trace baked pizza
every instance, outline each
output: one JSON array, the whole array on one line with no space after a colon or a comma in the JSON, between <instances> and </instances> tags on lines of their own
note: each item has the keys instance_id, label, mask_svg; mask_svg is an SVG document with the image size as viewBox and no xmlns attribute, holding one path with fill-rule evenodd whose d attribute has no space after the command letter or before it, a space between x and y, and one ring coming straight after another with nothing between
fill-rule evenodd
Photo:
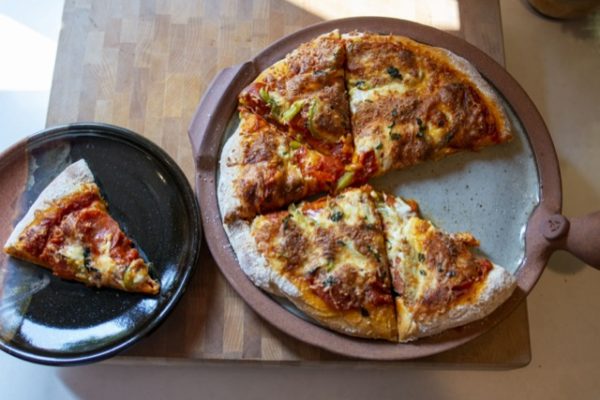
<instances>
[{"instance_id":1,"label":"baked pizza","mask_svg":"<svg viewBox=\"0 0 600 400\"><path fill-rule=\"evenodd\" d=\"M344 44L338 31L333 31L301 45L287 56L262 72L239 96L240 105L278 125L282 126L287 133L297 141L309 143L313 148L323 153L333 155L344 162L350 162L353 152L349 109L345 86L345 51Z\"/></svg>"},{"instance_id":2,"label":"baked pizza","mask_svg":"<svg viewBox=\"0 0 600 400\"><path fill-rule=\"evenodd\" d=\"M116 221L109 215L106 201L102 197L99 189L89 168L83 159L70 165L46 187L32 205L24 217L16 226L4 247L4 251L10 255L49 269L60 278L81 282L89 286L100 287L108 287L125 291L152 294L157 294L160 289L159 283L150 276L149 266L140 256L132 241L123 232Z\"/></svg>"},{"instance_id":3,"label":"baked pizza","mask_svg":"<svg viewBox=\"0 0 600 400\"><path fill-rule=\"evenodd\" d=\"M430 222L419 217L417 204L375 190L367 185L358 188L349 188L334 197L328 196L291 206L286 210L258 216L251 222L239 221L225 226L243 271L256 285L273 294L285 297L306 314L327 327L354 336L405 342L433 334L485 317L510 296L515 288L515 280L510 273L470 250L479 244L470 234L462 233L451 235L438 230Z\"/></svg>"},{"instance_id":4,"label":"baked pizza","mask_svg":"<svg viewBox=\"0 0 600 400\"><path fill-rule=\"evenodd\" d=\"M394 169L405 168L430 159L438 159L461 150L478 150L486 146L502 143L511 139L510 125L498 97L473 66L464 59L444 49L427 46L405 37L356 32L344 35L347 61L346 68L346 84L349 93L355 151L355 163L360 166L356 176L358 182Z\"/></svg>"},{"instance_id":5,"label":"baked pizza","mask_svg":"<svg viewBox=\"0 0 600 400\"><path fill-rule=\"evenodd\" d=\"M240 122L239 127L224 147L220 173L219 190L221 212L227 222L239 219L250 219L257 214L277 209L292 202L300 200L308 196L333 189L344 172L344 165L336 157L316 151L308 144L292 138L277 126L270 123L262 117L241 108L240 113Z\"/></svg>"},{"instance_id":6,"label":"baked pizza","mask_svg":"<svg viewBox=\"0 0 600 400\"><path fill-rule=\"evenodd\" d=\"M447 234L419 216L417 203L382 193L365 184L370 178L465 150L477 150L511 140L510 124L499 98L471 64L447 50L431 47L400 36L355 32L342 35L335 30L302 45L264 71L239 94L240 125L221 152L218 198L224 225L242 269L256 285L277 296L285 297L314 320L332 329L355 336L405 342L464 324L487 315L512 294L516 281L510 273L473 251L479 242L469 233Z\"/></svg>"}]
</instances>

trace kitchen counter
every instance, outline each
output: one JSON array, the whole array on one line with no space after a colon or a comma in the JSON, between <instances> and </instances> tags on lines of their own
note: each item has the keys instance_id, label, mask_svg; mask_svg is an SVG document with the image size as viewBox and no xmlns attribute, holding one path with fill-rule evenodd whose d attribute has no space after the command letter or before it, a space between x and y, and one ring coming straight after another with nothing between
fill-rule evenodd
<instances>
[{"instance_id":1,"label":"kitchen counter","mask_svg":"<svg viewBox=\"0 0 600 400\"><path fill-rule=\"evenodd\" d=\"M539 283L528 298L532 361L525 368L492 370L462 363L388 364L379 367L356 362L349 364L255 364L170 362L160 366L165 360L147 360L130 365L103 364L59 370L35 366L1 356L0 393L90 397L103 393L108 381L122 395L162 397L206 394L206 398L228 398L235 394L258 399L264 393L293 393L295 398L346 397L355 398L373 395L375 389L385 398L405 394L425 398L505 398L511 396L534 398L596 398L600 393L600 346L597 340L600 324L598 320L600 274L569 255L560 253L553 256ZM600 83L596 76L600 66L599 21L560 22L542 19L520 1L501 1L506 66L530 95L546 120L556 146L563 174L565 216L579 215L599 209L600 187L596 172L600 164L597 154L600 144L600 121L598 111ZM114 39L124 43L133 42L149 31L130 21L107 30L102 38L88 36L84 44L73 35L71 46L83 46L84 61L94 66L85 73L112 76L114 84L85 87L107 101L89 102L90 95L67 89L77 87L77 79L90 79L90 75L79 76L73 65L57 64L57 72L66 70L73 81L59 94L53 93L48 119L49 124L82 119L96 119L130 127L163 144L184 169L190 170L193 161L185 148L162 137L162 129L184 130L195 103L178 103L176 99L182 95L199 97L205 85L219 68L247 59L270 41L266 33L249 43L246 50L236 54L213 44L228 39L228 29L212 32L208 20L198 32L182 30L181 38L210 40L203 53L211 58L192 65L168 50L169 43L161 43L171 65L185 73L187 68L196 68L208 77L199 85L176 77L166 81L163 87L151 86L145 98L138 89L153 76L130 78L127 45L114 54L106 53L107 60L98 59L99 48ZM381 10L389 16L429 18L428 23L482 40L475 45L488 48L497 58L503 54L501 41L494 45L494 37L460 26L461 13L472 11L467 2L433 1L424 8L411 8L412 2L404 2L397 9L382 1ZM346 2L348 8L334 9L327 2L292 1L270 8L269 18L282 21L275 26L281 35L294 31L304 24L354 12L367 13L357 2ZM13 377L22 382L25 370L40 377L49 391L6 385ZM304 20L285 21L285 6L308 10ZM160 110L161 126L152 126L152 121L141 123L148 109ZM135 59L133 65L151 65L162 62L149 52ZM90 1L67 1L66 8L85 10ZM482 20L472 28L489 32L489 21ZM131 96L140 96L138 103L125 95L127 84L133 88ZM244 28L260 33L261 23ZM161 104L151 99L164 92ZM223 9L244 11L233 4ZM109 26L114 16L106 14ZM265 11L248 8L247 13ZM75 18L86 18L82 10Z\"/></svg>"}]
</instances>

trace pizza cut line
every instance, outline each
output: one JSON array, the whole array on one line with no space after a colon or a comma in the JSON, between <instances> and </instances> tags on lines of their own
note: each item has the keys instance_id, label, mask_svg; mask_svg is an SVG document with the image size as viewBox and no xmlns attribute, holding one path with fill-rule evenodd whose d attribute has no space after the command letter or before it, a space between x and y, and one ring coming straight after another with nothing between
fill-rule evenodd
<instances>
[{"instance_id":1,"label":"pizza cut line","mask_svg":"<svg viewBox=\"0 0 600 400\"><path fill-rule=\"evenodd\" d=\"M254 284L270 293L287 298L299 309L325 327L354 336L405 342L428 336L487 316L511 295L517 283L510 273L473 251L480 243L469 233L448 234L419 215L417 203L381 192L366 185L370 178L467 150L475 151L511 140L510 124L499 98L471 64L447 50L420 44L406 37L357 32L342 34L334 30L300 46L263 72L239 94L239 127L222 149L217 195L225 229L242 269ZM323 192L329 195L308 201Z\"/></svg>"},{"instance_id":2,"label":"pizza cut line","mask_svg":"<svg viewBox=\"0 0 600 400\"><path fill-rule=\"evenodd\" d=\"M135 292L154 295L160 291L160 284L150 276L149 265L142 258L130 238L126 236L117 223L109 214L107 202L103 198L86 161L82 159L72 164L65 169L43 190L22 219L18 222L3 249L5 253L51 270L53 274L63 279L81 282L90 287L107 287L129 292Z\"/></svg>"}]
</instances>

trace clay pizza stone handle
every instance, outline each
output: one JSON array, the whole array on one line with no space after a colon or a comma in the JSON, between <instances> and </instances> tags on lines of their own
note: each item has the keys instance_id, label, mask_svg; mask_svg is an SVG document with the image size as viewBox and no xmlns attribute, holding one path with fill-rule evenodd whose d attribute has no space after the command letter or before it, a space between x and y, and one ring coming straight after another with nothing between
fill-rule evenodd
<instances>
[{"instance_id":1,"label":"clay pizza stone handle","mask_svg":"<svg viewBox=\"0 0 600 400\"><path fill-rule=\"evenodd\" d=\"M231 97L235 99L242 89L249 84L256 75L256 69L253 62L245 62L245 63L232 66L221 70L209 85L202 98L191 122L188 132L197 169L201 170L213 167L218 157L219 146L201 146L207 135L219 135L226 129L226 125L232 115L236 110L237 101L231 101Z\"/></svg>"},{"instance_id":2,"label":"clay pizza stone handle","mask_svg":"<svg viewBox=\"0 0 600 400\"><path fill-rule=\"evenodd\" d=\"M545 224L542 229L543 236L552 243L555 249L566 250L587 264L597 269L600 269L600 212L596 212L584 216L568 219L560 214L556 214L548 217Z\"/></svg>"}]
</instances>

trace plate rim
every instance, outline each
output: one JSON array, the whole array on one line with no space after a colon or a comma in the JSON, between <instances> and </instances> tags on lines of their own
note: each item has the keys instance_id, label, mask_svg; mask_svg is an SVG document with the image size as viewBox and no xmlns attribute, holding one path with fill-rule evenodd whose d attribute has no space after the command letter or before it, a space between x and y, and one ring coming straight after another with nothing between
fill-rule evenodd
<instances>
[{"instance_id":1,"label":"plate rim","mask_svg":"<svg viewBox=\"0 0 600 400\"><path fill-rule=\"evenodd\" d=\"M82 365L103 360L115 355L131 346L157 329L164 321L178 303L185 292L189 282L198 267L203 233L201 223L190 222L191 238L191 252L188 248L186 266L176 287L168 293L167 300L154 316L142 324L140 328L122 337L94 350L62 355L56 351L51 351L52 355L43 355L24 349L10 341L0 338L0 349L7 353L26 361L53 366ZM193 216L195 221L200 221L200 208L194 191L185 175L179 166L167 152L149 139L129 129L111 124L100 122L78 122L74 123L57 125L43 129L15 143L0 154L0 162L14 155L18 152L22 152L29 158L28 145L62 133L75 137L79 135L76 131L86 130L99 133L107 133L144 150L165 166L173 175L187 209ZM18 200L23 195L19 193Z\"/></svg>"}]
</instances>

